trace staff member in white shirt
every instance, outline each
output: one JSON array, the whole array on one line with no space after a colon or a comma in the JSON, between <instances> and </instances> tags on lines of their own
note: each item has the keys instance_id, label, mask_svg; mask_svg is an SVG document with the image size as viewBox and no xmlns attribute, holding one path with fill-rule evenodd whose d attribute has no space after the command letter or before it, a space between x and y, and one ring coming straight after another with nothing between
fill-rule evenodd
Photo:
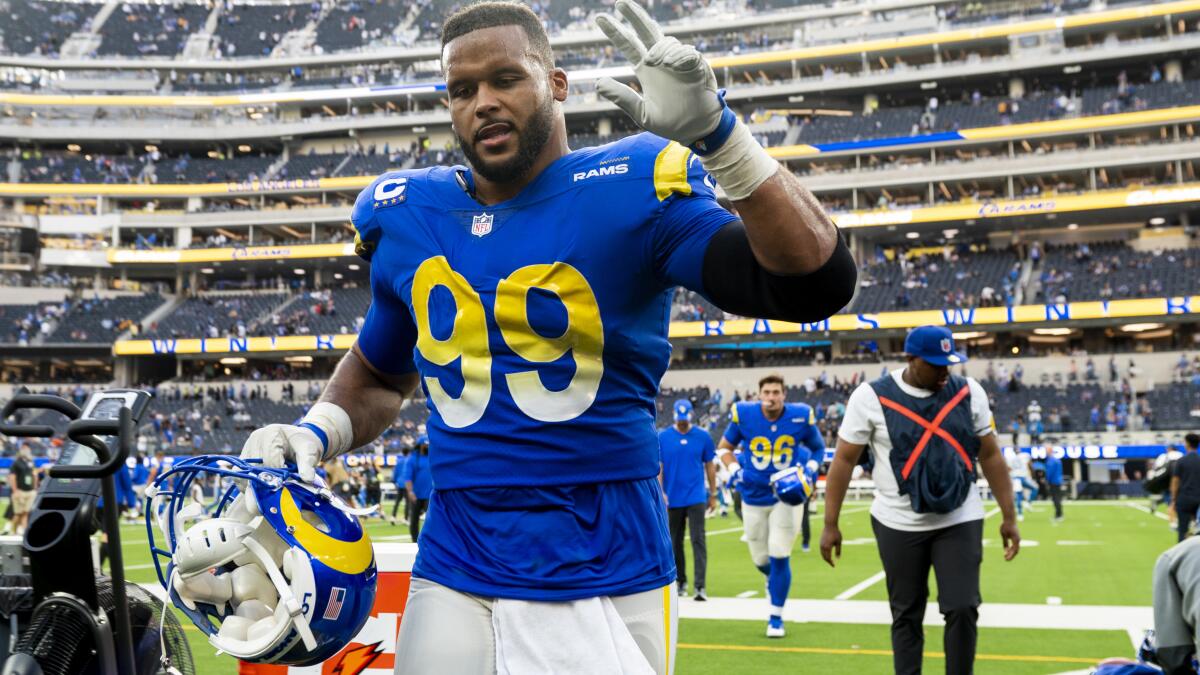
<instances>
[{"instance_id":1,"label":"staff member in white shirt","mask_svg":"<svg viewBox=\"0 0 1200 675\"><path fill-rule=\"evenodd\" d=\"M836 454L826 479L825 527L821 540L822 557L832 566L841 555L842 536L837 523L852 471L869 445L874 461L875 498L871 508L872 524L884 569L893 621L891 632L895 673L902 675L920 674L924 639L922 624L928 596L929 569L932 565L937 579L939 608L945 619L944 647L947 675L972 674L976 643L984 509L976 485L976 463L982 469L1003 516L1000 532L1008 561L1020 550L1012 482L997 442L986 393L976 380L950 375L948 366L965 362L967 357L955 351L951 332L942 326L922 326L911 331L905 342L907 366L858 387L850 397L839 433Z\"/></svg>"}]
</instances>

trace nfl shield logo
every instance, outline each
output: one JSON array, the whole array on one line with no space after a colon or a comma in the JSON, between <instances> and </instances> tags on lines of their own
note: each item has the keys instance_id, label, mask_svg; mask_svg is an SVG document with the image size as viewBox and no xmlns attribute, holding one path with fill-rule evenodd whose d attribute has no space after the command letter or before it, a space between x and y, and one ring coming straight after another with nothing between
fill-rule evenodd
<instances>
[{"instance_id":1,"label":"nfl shield logo","mask_svg":"<svg viewBox=\"0 0 1200 675\"><path fill-rule=\"evenodd\" d=\"M950 353L952 350L952 343L950 339L941 339L940 344L941 348L944 353Z\"/></svg>"},{"instance_id":2,"label":"nfl shield logo","mask_svg":"<svg viewBox=\"0 0 1200 675\"><path fill-rule=\"evenodd\" d=\"M473 216L471 228L471 233L476 236L481 237L486 235L491 232L493 224L494 216L485 213Z\"/></svg>"}]
</instances>

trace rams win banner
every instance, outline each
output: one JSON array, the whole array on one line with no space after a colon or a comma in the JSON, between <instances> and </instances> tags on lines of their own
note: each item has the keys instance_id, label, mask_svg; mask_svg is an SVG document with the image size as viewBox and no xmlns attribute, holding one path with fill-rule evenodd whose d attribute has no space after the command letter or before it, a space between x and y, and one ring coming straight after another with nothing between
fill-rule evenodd
<instances>
[{"instance_id":1,"label":"rams win banner","mask_svg":"<svg viewBox=\"0 0 1200 675\"><path fill-rule=\"evenodd\" d=\"M756 319L743 319L724 321L674 322L670 325L669 338L774 334L831 333L889 329L905 329L923 325L944 325L952 329L1026 323L1046 323L1096 319L1129 318L1159 318L1169 315L1190 315L1195 307L1200 311L1200 295L1183 297L1080 302L1009 307L961 308L866 314L839 314L821 322L797 323ZM357 336L352 334L238 338L125 340L114 343L113 354L119 356L196 354L215 354L345 350L352 346Z\"/></svg>"},{"instance_id":2,"label":"rams win banner","mask_svg":"<svg viewBox=\"0 0 1200 675\"><path fill-rule=\"evenodd\" d=\"M374 607L367 622L351 643L332 658L319 665L306 667L287 667L270 665L239 663L239 675L394 675L396 638L409 591L411 572L417 549L417 544L375 543L374 549L378 575L378 583Z\"/></svg>"}]
</instances>

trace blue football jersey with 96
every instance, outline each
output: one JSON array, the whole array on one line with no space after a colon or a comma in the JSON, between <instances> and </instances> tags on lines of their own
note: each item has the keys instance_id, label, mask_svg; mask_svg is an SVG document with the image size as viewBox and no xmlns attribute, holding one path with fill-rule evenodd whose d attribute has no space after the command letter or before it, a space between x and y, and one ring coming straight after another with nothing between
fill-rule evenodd
<instances>
[{"instance_id":1,"label":"blue football jersey with 96","mask_svg":"<svg viewBox=\"0 0 1200 675\"><path fill-rule=\"evenodd\" d=\"M741 443L745 444L741 465L743 469L743 480L740 489L744 503L758 506L771 506L777 501L770 483L770 475L793 466L803 467L809 460L823 461L825 445L817 426L813 409L805 403L785 403L781 415L775 420L768 420L763 413L762 404L756 401L735 403L731 410L729 424L724 433L724 439L736 447Z\"/></svg>"},{"instance_id":2,"label":"blue football jersey with 96","mask_svg":"<svg viewBox=\"0 0 1200 675\"><path fill-rule=\"evenodd\" d=\"M659 470L654 398L671 351L667 338L672 287L682 285L702 292L702 262L709 238L733 217L716 203L711 180L687 149L647 133L561 156L511 200L484 207L471 196L472 174L461 166L386 173L360 194L353 213L360 254L371 261L372 302L358 345L371 364L386 373L418 372L428 403L431 471L435 488L414 573L459 590L487 596L555 600L638 592L670 583L674 569L656 477Z\"/></svg>"}]
</instances>

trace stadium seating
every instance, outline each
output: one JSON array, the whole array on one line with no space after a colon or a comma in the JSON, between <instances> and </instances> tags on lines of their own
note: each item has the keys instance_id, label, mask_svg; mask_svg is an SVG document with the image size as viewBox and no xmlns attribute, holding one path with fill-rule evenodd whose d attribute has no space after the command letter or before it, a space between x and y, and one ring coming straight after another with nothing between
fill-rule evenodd
<instances>
[{"instance_id":1,"label":"stadium seating","mask_svg":"<svg viewBox=\"0 0 1200 675\"><path fill-rule=\"evenodd\" d=\"M864 265L860 272L860 291L853 305L855 311L861 313L902 310L980 306L984 288L990 288L992 300L981 303L992 305L1003 304L1005 284L1011 288L1017 280L1013 270L1018 261L1014 253L1003 251L987 251L976 253L957 249L942 256L923 255L892 261L885 260Z\"/></svg>"},{"instance_id":2,"label":"stadium seating","mask_svg":"<svg viewBox=\"0 0 1200 675\"><path fill-rule=\"evenodd\" d=\"M1047 301L1110 299L1187 295L1193 294L1196 287L1196 274L1200 267L1200 251L1194 249L1136 252L1121 243L1110 243L1064 247L1053 247L1048 250L1038 273L1041 280L1041 297Z\"/></svg>"},{"instance_id":3,"label":"stadium seating","mask_svg":"<svg viewBox=\"0 0 1200 675\"><path fill-rule=\"evenodd\" d=\"M208 6L182 3L161 4L124 3L105 21L101 31L103 39L97 52L101 55L172 57L180 53L190 33L198 29L204 22L209 12Z\"/></svg>"},{"instance_id":4,"label":"stadium seating","mask_svg":"<svg viewBox=\"0 0 1200 675\"><path fill-rule=\"evenodd\" d=\"M409 4L400 0L349 0L333 7L325 16L317 28L317 44L327 52L359 49L373 42L390 36L407 13Z\"/></svg>"},{"instance_id":5,"label":"stadium seating","mask_svg":"<svg viewBox=\"0 0 1200 675\"><path fill-rule=\"evenodd\" d=\"M138 326L142 319L163 303L163 298L155 293L139 295L123 296L104 299L86 298L66 303L67 307L54 331L46 337L46 343L102 343L111 344L124 331Z\"/></svg>"},{"instance_id":6,"label":"stadium seating","mask_svg":"<svg viewBox=\"0 0 1200 675\"><path fill-rule=\"evenodd\" d=\"M295 3L291 4L241 5L226 5L221 15L214 35L217 39L216 49L224 57L268 55L286 32L303 28L309 18L310 4Z\"/></svg>"},{"instance_id":7,"label":"stadium seating","mask_svg":"<svg viewBox=\"0 0 1200 675\"><path fill-rule=\"evenodd\" d=\"M146 337L173 337L178 338L195 337L243 336L251 332L253 322L266 315L273 309L283 303L287 296L281 293L225 294L208 293L186 299L180 306L154 325L147 327Z\"/></svg>"},{"instance_id":8,"label":"stadium seating","mask_svg":"<svg viewBox=\"0 0 1200 675\"><path fill-rule=\"evenodd\" d=\"M328 177L334 175L334 171L346 160L347 155L343 153L315 154L293 154L279 172L278 178L300 179Z\"/></svg>"},{"instance_id":9,"label":"stadium seating","mask_svg":"<svg viewBox=\"0 0 1200 675\"><path fill-rule=\"evenodd\" d=\"M68 36L88 26L91 20L103 6L103 2L60 2L44 0L6 0L0 7L0 44L5 53L23 55L57 56L61 46Z\"/></svg>"}]
</instances>

